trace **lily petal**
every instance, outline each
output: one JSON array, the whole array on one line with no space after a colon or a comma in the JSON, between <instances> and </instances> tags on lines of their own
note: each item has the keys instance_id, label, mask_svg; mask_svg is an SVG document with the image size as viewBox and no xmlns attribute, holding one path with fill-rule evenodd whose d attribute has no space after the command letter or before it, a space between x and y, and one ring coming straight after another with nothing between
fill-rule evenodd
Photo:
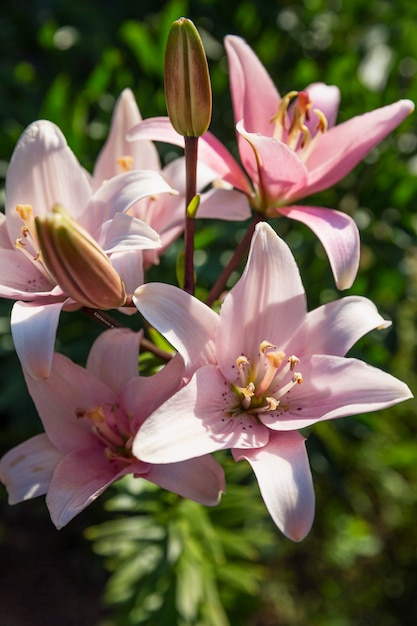
<instances>
[{"instance_id":1,"label":"lily petal","mask_svg":"<svg viewBox=\"0 0 417 626\"><path fill-rule=\"evenodd\" d=\"M24 131L17 144L8 168L6 184L6 205L7 225L10 239L13 243L21 233L22 222L15 209L18 204L32 204L35 215L44 215L51 210L54 205L59 204L65 207L79 223L85 226L83 222L84 211L91 195L90 182L85 172L68 146L65 137L56 125L46 120L41 120L33 123Z\"/></svg>"},{"instance_id":2,"label":"lily petal","mask_svg":"<svg viewBox=\"0 0 417 626\"><path fill-rule=\"evenodd\" d=\"M334 210L321 207L301 206L292 206L290 207L280 207L277 211L289 218L303 223L312 230L322 243L330 262L336 285L340 289L350 288L356 276L359 265L360 251L360 241L358 229L354 221L349 215Z\"/></svg>"},{"instance_id":3,"label":"lily petal","mask_svg":"<svg viewBox=\"0 0 417 626\"><path fill-rule=\"evenodd\" d=\"M373 329L384 329L390 326L391 322L382 318L374 304L369 299L358 296L349 296L323 305L309 312L306 319L307 337L306 343L310 354L324 354L344 356L359 339ZM294 349L296 353L302 354L301 346Z\"/></svg>"},{"instance_id":4,"label":"lily petal","mask_svg":"<svg viewBox=\"0 0 417 626\"><path fill-rule=\"evenodd\" d=\"M145 141L133 143L126 140L126 135L129 130L140 122L142 118L132 91L127 88L122 91L114 107L109 135L95 163L93 177L95 189L104 181L122 173L118 162L119 158L128 156L133 158L132 169L141 170L142 169L160 171L160 162L157 150L153 143L149 141Z\"/></svg>"},{"instance_id":5,"label":"lily petal","mask_svg":"<svg viewBox=\"0 0 417 626\"><path fill-rule=\"evenodd\" d=\"M120 396L124 407L127 413L132 419L132 431L135 432L152 413L175 393L180 389L184 373L184 362L178 353L159 371L154 375L146 377L137 375L126 382L126 380Z\"/></svg>"},{"instance_id":6,"label":"lily petal","mask_svg":"<svg viewBox=\"0 0 417 626\"><path fill-rule=\"evenodd\" d=\"M171 285L159 283L149 283L139 287L135 292L133 300L140 313L170 342L183 358L188 372L192 371L205 364L215 362L214 343L214 337L218 319L218 315L203 303L184 291Z\"/></svg>"},{"instance_id":7,"label":"lily petal","mask_svg":"<svg viewBox=\"0 0 417 626\"><path fill-rule=\"evenodd\" d=\"M307 163L309 174L308 184L303 191L303 196L310 195L333 185L340 180L348 173L383 139L403 121L414 109L414 103L409 100L401 100L392 104L353 118L334 127L320 137Z\"/></svg>"},{"instance_id":8,"label":"lily petal","mask_svg":"<svg viewBox=\"0 0 417 626\"><path fill-rule=\"evenodd\" d=\"M108 254L132 250L145 249L155 249L161 246L160 238L157 232L146 223L136 218L124 213L117 213L114 218L103 223L100 228L97 234L97 240L103 249Z\"/></svg>"},{"instance_id":9,"label":"lily petal","mask_svg":"<svg viewBox=\"0 0 417 626\"><path fill-rule=\"evenodd\" d=\"M138 359L141 340L143 336L143 331L135 332L129 329L123 328L115 328L104 332L96 339L89 353L86 366L87 370L104 383L117 394L128 381L133 378L138 378Z\"/></svg>"},{"instance_id":10,"label":"lily petal","mask_svg":"<svg viewBox=\"0 0 417 626\"><path fill-rule=\"evenodd\" d=\"M52 280L47 278L36 266L34 262L32 262L19 251L15 249L0 249L0 293L2 297L13 299L32 300L39 299L47 299L52 300L50 292L54 288L55 284Z\"/></svg>"},{"instance_id":11,"label":"lily petal","mask_svg":"<svg viewBox=\"0 0 417 626\"><path fill-rule=\"evenodd\" d=\"M233 367L237 357L243 354L250 360L257 362L260 343L266 340L274 344L281 350L285 349L288 339L303 325L306 314L305 292L296 263L288 247L266 222L257 224L251 245L247 263L243 275L226 297L220 311L220 322L216 339L216 352L219 365L225 376L230 380L234 379Z\"/></svg>"},{"instance_id":12,"label":"lily petal","mask_svg":"<svg viewBox=\"0 0 417 626\"><path fill-rule=\"evenodd\" d=\"M314 136L318 121L317 115L314 111L314 109L318 109L325 116L329 130L335 125L340 103L340 91L338 87L319 82L316 82L309 85L305 90L308 93L311 100L311 106L309 119L304 122Z\"/></svg>"},{"instance_id":13,"label":"lily petal","mask_svg":"<svg viewBox=\"0 0 417 626\"><path fill-rule=\"evenodd\" d=\"M146 475L146 479L157 484L165 489L202 504L206 506L215 506L219 503L221 496L225 491L226 487L223 469L211 456L207 455L201 457L181 462L161 465L152 465L149 471Z\"/></svg>"},{"instance_id":14,"label":"lily petal","mask_svg":"<svg viewBox=\"0 0 417 626\"><path fill-rule=\"evenodd\" d=\"M250 177L268 197L263 199L266 205L273 205L276 199L291 198L299 187L303 188L307 181L308 172L305 164L299 156L284 143L273 138L256 133L249 133L245 128L241 120L236 126L237 133L246 140L240 144L239 148L242 162Z\"/></svg>"},{"instance_id":15,"label":"lily petal","mask_svg":"<svg viewBox=\"0 0 417 626\"><path fill-rule=\"evenodd\" d=\"M197 218L201 218L218 219L234 221L242 221L248 219L251 215L251 208L247 196L239 191L214 188L201 195L201 199L197 214Z\"/></svg>"},{"instance_id":16,"label":"lily petal","mask_svg":"<svg viewBox=\"0 0 417 626\"><path fill-rule=\"evenodd\" d=\"M136 458L153 463L171 463L201 456L218 450L236 447L247 448L264 446L269 441L269 431L251 417L243 415L227 417L226 410L231 404L230 395L234 395L229 385L216 366L209 365L199 369L188 383L150 416L144 423L133 442L132 450Z\"/></svg>"},{"instance_id":17,"label":"lily petal","mask_svg":"<svg viewBox=\"0 0 417 626\"><path fill-rule=\"evenodd\" d=\"M118 213L122 213L126 211L134 204L141 199L161 193L177 193L158 172L148 170L134 171L120 174L104 182L95 193L90 202L90 207L85 210L86 213L91 212L95 217L96 228L104 222L112 218ZM93 225L90 225L88 229L92 234L95 230Z\"/></svg>"},{"instance_id":18,"label":"lily petal","mask_svg":"<svg viewBox=\"0 0 417 626\"><path fill-rule=\"evenodd\" d=\"M237 461L245 459L250 463L258 481L261 493L268 510L273 520L281 531L288 537L294 541L301 541L308 533L313 523L315 502L314 490L304 438L297 432L290 433L272 433L269 443L262 448L244 451L236 449L232 450L233 457Z\"/></svg>"},{"instance_id":19,"label":"lily petal","mask_svg":"<svg viewBox=\"0 0 417 626\"><path fill-rule=\"evenodd\" d=\"M55 467L62 457L62 453L53 446L45 434L40 434L29 439L11 450L3 456L0 462L0 480L6 487L9 495L8 504L13 504L45 494L48 489Z\"/></svg>"},{"instance_id":20,"label":"lily petal","mask_svg":"<svg viewBox=\"0 0 417 626\"><path fill-rule=\"evenodd\" d=\"M320 421L354 415L383 409L413 397L411 392L406 384L392 376L359 360L334 356L316 356L302 358L299 366L303 376L303 383L294 387L286 397L286 405L276 411L260 414L259 419L271 429L279 431L298 430Z\"/></svg>"},{"instance_id":21,"label":"lily petal","mask_svg":"<svg viewBox=\"0 0 417 626\"><path fill-rule=\"evenodd\" d=\"M281 98L275 86L265 68L248 44L240 37L230 35L225 38L225 47L228 58L230 84L235 121L243 119L248 132L258 132L266 136L271 136L274 128L271 119L277 112Z\"/></svg>"},{"instance_id":22,"label":"lily petal","mask_svg":"<svg viewBox=\"0 0 417 626\"><path fill-rule=\"evenodd\" d=\"M133 472L137 474L146 473L148 466L140 463L130 464L118 472L105 456L100 445L93 447L77 450L65 456L57 466L46 497L46 502L53 522L58 529L64 526L80 512L95 500L113 482L128 473Z\"/></svg>"},{"instance_id":23,"label":"lily petal","mask_svg":"<svg viewBox=\"0 0 417 626\"><path fill-rule=\"evenodd\" d=\"M98 407L111 406L117 403L117 397L113 391L91 373L61 354L55 354L50 376L47 380L35 380L25 373L25 379L29 390L49 439L61 452L66 453L82 447L88 447L99 441L93 432L91 421L86 413Z\"/></svg>"},{"instance_id":24,"label":"lily petal","mask_svg":"<svg viewBox=\"0 0 417 626\"><path fill-rule=\"evenodd\" d=\"M64 301L46 304L18 301L13 304L11 315L11 331L16 351L23 367L29 375L36 379L47 378L50 374L57 328L61 311L65 303Z\"/></svg>"},{"instance_id":25,"label":"lily petal","mask_svg":"<svg viewBox=\"0 0 417 626\"><path fill-rule=\"evenodd\" d=\"M232 155L218 139L208 131L203 136L199 138L198 149L198 157L221 178L228 182L234 187L249 195L253 192L251 186L246 176ZM168 117L156 117L146 119L131 130L127 136L128 140L133 141L141 139L150 139L156 141L166 142L180 147L184 147L184 138L175 131L172 126Z\"/></svg>"}]
</instances>

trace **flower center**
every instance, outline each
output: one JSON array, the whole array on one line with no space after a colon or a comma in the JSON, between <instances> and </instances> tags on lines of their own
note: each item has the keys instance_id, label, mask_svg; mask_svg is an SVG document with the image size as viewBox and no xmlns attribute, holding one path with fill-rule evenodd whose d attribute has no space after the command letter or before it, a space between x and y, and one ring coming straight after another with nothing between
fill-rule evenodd
<instances>
[{"instance_id":1,"label":"flower center","mask_svg":"<svg viewBox=\"0 0 417 626\"><path fill-rule=\"evenodd\" d=\"M238 404L230 413L234 415L245 413L257 414L276 410L279 405L282 409L285 402L284 397L294 386L303 382L302 374L294 370L301 361L294 355L288 357L274 345L267 341L263 341L259 347L258 360L254 364L244 355L239 356L235 363L237 369L239 382L231 386L238 399Z\"/></svg>"},{"instance_id":2,"label":"flower center","mask_svg":"<svg viewBox=\"0 0 417 626\"><path fill-rule=\"evenodd\" d=\"M278 110L271 120L275 125L273 136L276 139L285 143L301 157L305 161L308 159L320 135L326 132L328 124L325 116L321 110L317 109L311 109L312 103L309 94L304 91L291 91L283 97L279 105ZM310 116L311 110L315 113L318 119L317 124L313 131L305 123L310 121Z\"/></svg>"},{"instance_id":3,"label":"flower center","mask_svg":"<svg viewBox=\"0 0 417 626\"><path fill-rule=\"evenodd\" d=\"M106 458L110 461L126 463L136 462L137 460L132 454L131 450L133 437L129 430L130 419L121 408L119 404L112 404L103 406L99 405L87 410L80 408L75 409L75 416L79 419L85 418L89 420L92 431L97 437L103 445L103 451Z\"/></svg>"}]
</instances>

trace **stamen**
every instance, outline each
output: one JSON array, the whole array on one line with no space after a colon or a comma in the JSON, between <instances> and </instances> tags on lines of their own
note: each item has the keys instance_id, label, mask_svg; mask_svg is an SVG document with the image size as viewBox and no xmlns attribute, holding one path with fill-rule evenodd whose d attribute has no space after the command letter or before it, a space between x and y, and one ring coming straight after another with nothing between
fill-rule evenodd
<instances>
[{"instance_id":1,"label":"stamen","mask_svg":"<svg viewBox=\"0 0 417 626\"><path fill-rule=\"evenodd\" d=\"M272 411L276 410L280 403L279 401L272 397L266 397L265 400L266 404L262 406L252 409L251 408L251 413L256 414Z\"/></svg>"},{"instance_id":2,"label":"stamen","mask_svg":"<svg viewBox=\"0 0 417 626\"><path fill-rule=\"evenodd\" d=\"M328 122L326 117L322 111L318 109L313 109L314 113L318 116L318 123L315 129L316 133L312 139L302 147L300 154L301 158L306 162L313 150L320 136L326 132L328 128Z\"/></svg>"},{"instance_id":3,"label":"stamen","mask_svg":"<svg viewBox=\"0 0 417 626\"><path fill-rule=\"evenodd\" d=\"M241 356L240 356L236 359L235 363L239 371L239 376L241 385L244 386L246 382L246 374L244 370L249 364L249 360L243 355Z\"/></svg>"},{"instance_id":4,"label":"stamen","mask_svg":"<svg viewBox=\"0 0 417 626\"><path fill-rule=\"evenodd\" d=\"M287 360L290 365L290 369L292 372L299 363L300 363L300 359L294 355L293 355L289 357L288 358Z\"/></svg>"},{"instance_id":5,"label":"stamen","mask_svg":"<svg viewBox=\"0 0 417 626\"><path fill-rule=\"evenodd\" d=\"M277 393L275 393L275 399L278 399L277 400L281 398L287 393L297 384L302 384L303 380L301 373L297 372L295 372L291 379L288 383L277 390Z\"/></svg>"},{"instance_id":6,"label":"stamen","mask_svg":"<svg viewBox=\"0 0 417 626\"><path fill-rule=\"evenodd\" d=\"M244 409L248 409L250 406L251 402L251 398L254 396L255 386L252 381L245 387L239 387L237 388L239 392L243 395L243 398L241 404Z\"/></svg>"},{"instance_id":7,"label":"stamen","mask_svg":"<svg viewBox=\"0 0 417 626\"><path fill-rule=\"evenodd\" d=\"M286 128L286 121L288 108L292 100L298 95L298 91L292 91L283 96L279 105L277 113L270 119L271 123L275 123L275 127L273 137L281 142L283 136L283 132Z\"/></svg>"},{"instance_id":8,"label":"stamen","mask_svg":"<svg viewBox=\"0 0 417 626\"><path fill-rule=\"evenodd\" d=\"M134 163L134 159L132 156L124 155L126 156L122 156L117 159L117 163L120 167L122 173L128 172L132 170L133 168Z\"/></svg>"}]
</instances>

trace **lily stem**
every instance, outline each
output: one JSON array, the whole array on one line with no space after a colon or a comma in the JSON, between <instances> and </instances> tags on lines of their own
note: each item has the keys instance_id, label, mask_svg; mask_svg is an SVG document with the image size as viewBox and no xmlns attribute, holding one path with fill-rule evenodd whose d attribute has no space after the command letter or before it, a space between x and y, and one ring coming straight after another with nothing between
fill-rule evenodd
<instances>
[{"instance_id":1,"label":"lily stem","mask_svg":"<svg viewBox=\"0 0 417 626\"><path fill-rule=\"evenodd\" d=\"M205 303L211 307L214 302L220 295L226 286L228 279L232 273L234 271L238 268L248 249L257 223L263 220L263 216L257 212L253 217L246 232L234 252L234 253L229 262L224 269L211 289L206 299Z\"/></svg>"},{"instance_id":2,"label":"lily stem","mask_svg":"<svg viewBox=\"0 0 417 626\"><path fill-rule=\"evenodd\" d=\"M197 151L198 147L198 137L185 136L186 187L185 201L186 205L185 225L184 242L184 290L193 295L195 290L194 263L194 249L195 221L194 216L188 215L188 207L196 194Z\"/></svg>"}]
</instances>

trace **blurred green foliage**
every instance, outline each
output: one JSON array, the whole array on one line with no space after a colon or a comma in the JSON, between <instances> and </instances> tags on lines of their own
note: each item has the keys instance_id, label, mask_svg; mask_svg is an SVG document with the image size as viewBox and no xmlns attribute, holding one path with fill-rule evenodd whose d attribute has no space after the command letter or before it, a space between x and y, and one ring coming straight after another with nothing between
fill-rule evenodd
<instances>
[{"instance_id":1,"label":"blurred green foliage","mask_svg":"<svg viewBox=\"0 0 417 626\"><path fill-rule=\"evenodd\" d=\"M282 538L269 520L247 466L226 461L231 484L219 508L208 511L130 480L123 481L98 504L79 516L96 551L111 574L105 597L116 611L99 624L120 626L166 624L182 626L413 626L417 621L415 582L417 578L417 443L416 404L414 400L384 412L317 425L309 433L308 445L317 496L316 520L309 536L299 545ZM122 88L132 87L144 117L165 114L162 59L166 35L172 21L185 14L195 21L205 43L211 71L214 102L212 130L236 153L223 38L228 33L240 34L255 49L283 94L317 80L340 86L342 98L339 122L404 97L417 101L417 5L405 0L303 0L246 0L226 3L219 0L186 0L126 2L106 0L75 3L68 0L5 0L0 11L0 174L3 180L15 144L24 127L40 116L59 124L80 161L90 170L108 130L113 105ZM311 203L350 212L360 228L362 244L361 269L350 293L367 295L394 324L388 331L376 331L361 340L350 353L405 379L416 394L417 232L417 126L414 114L335 187L312 198ZM1 420L0 445L2 453L41 428L23 385L23 381L9 334L10 302L2 302L0 322ZM326 258L315 237L307 229L281 219L273 225L291 246L300 266L310 308L338 297ZM202 294L209 288L245 228L214 221L197 224L198 284ZM79 314L63 314L57 347L82 364L98 328ZM148 277L175 282L176 245ZM53 626L46 613L32 617L31 626ZM6 544L11 535L6 523L0 523L0 538ZM162 155L169 160L173 148L161 145ZM45 511L43 533L53 531ZM92 624L81 612L76 626ZM24 517L29 503L15 509ZM68 551L61 546L64 569ZM62 625L76 623L63 616Z\"/></svg>"}]
</instances>

